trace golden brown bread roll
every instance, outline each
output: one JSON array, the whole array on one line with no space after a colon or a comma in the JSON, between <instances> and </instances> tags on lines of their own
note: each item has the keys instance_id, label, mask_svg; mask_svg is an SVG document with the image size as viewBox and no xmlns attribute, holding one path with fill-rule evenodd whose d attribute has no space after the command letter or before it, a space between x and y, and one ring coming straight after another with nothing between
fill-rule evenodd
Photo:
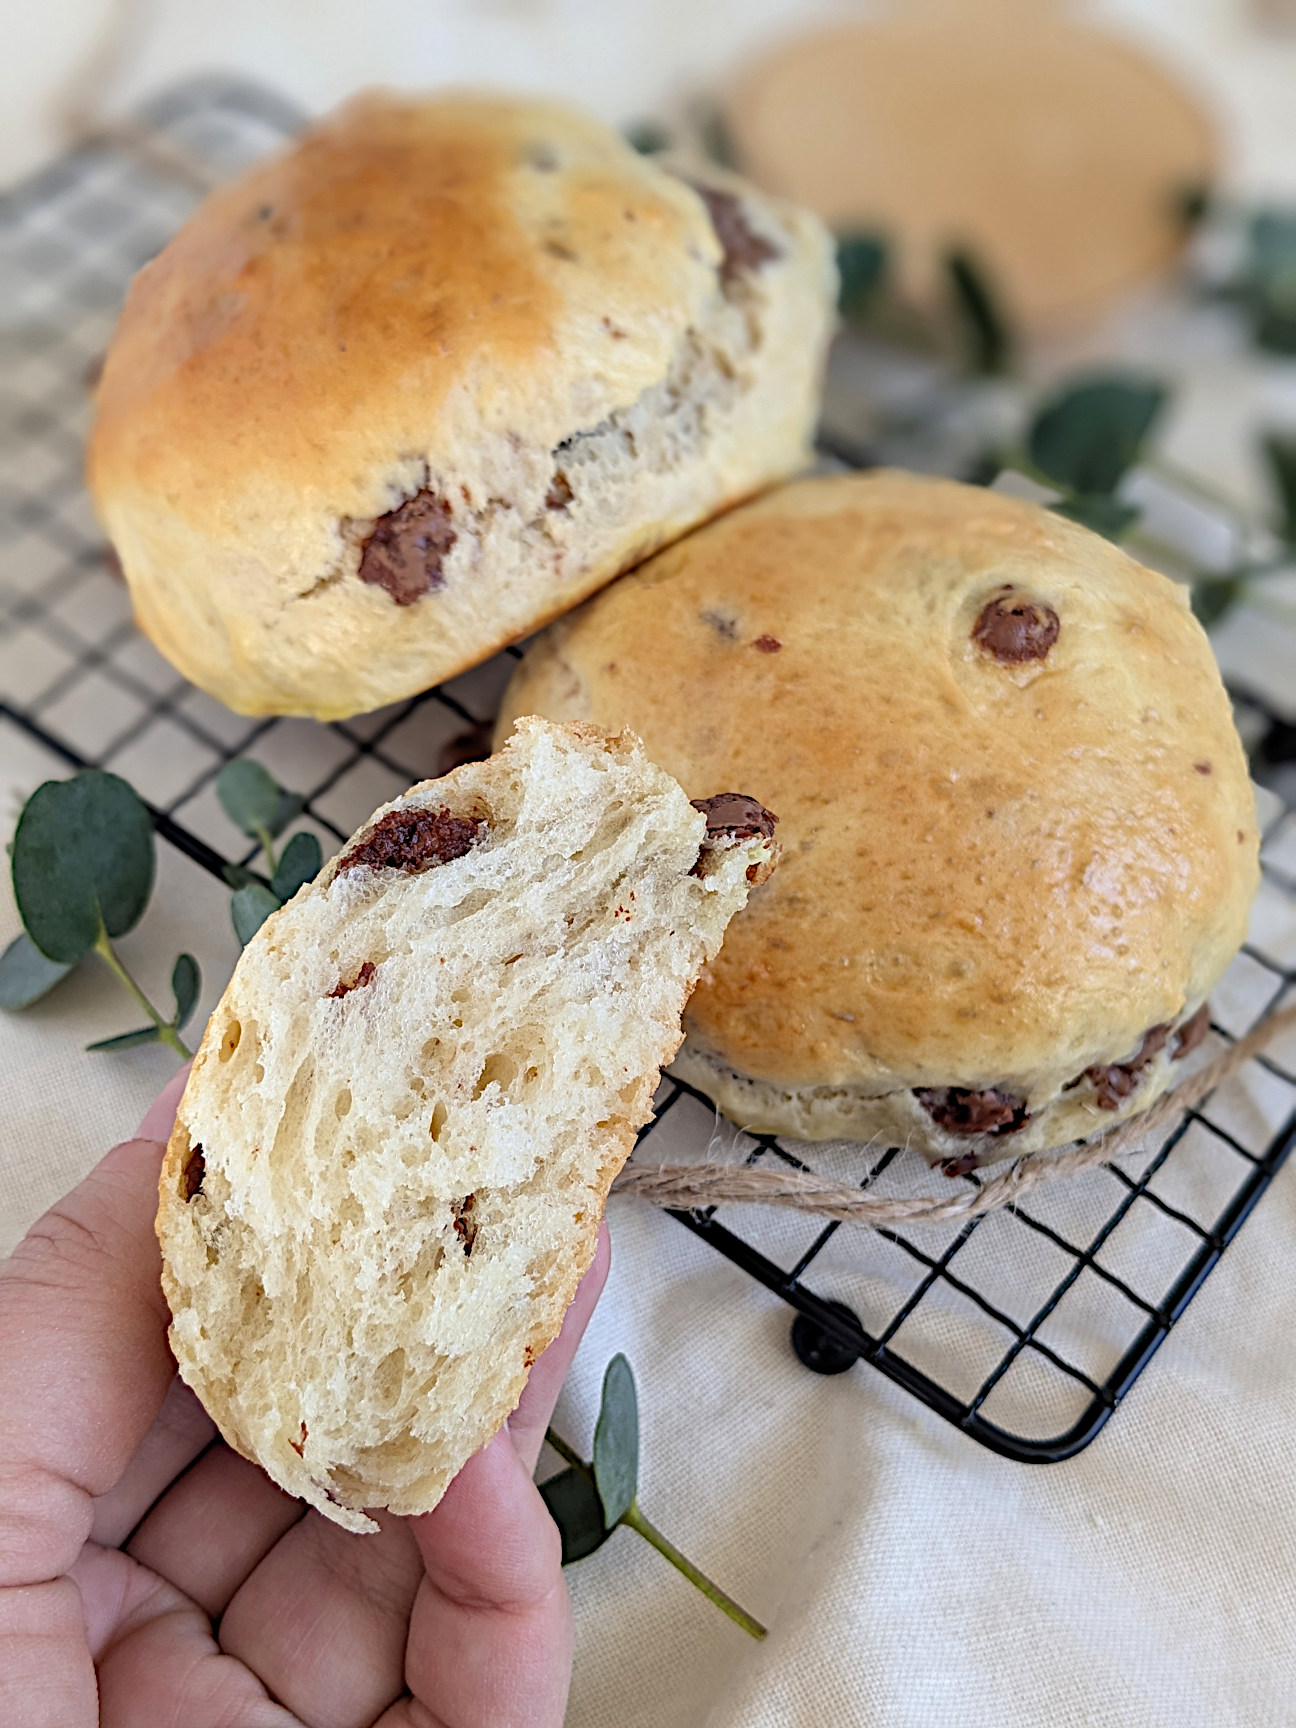
<instances>
[{"instance_id":1,"label":"golden brown bread roll","mask_svg":"<svg viewBox=\"0 0 1296 1728\"><path fill-rule=\"evenodd\" d=\"M1209 645L1180 588L1088 531L1029 504L950 482L886 472L795 483L737 510L655 558L540 636L518 669L501 713L501 735L520 713L630 726L693 797L740 784L780 818L783 865L738 918L691 1000L677 1071L747 1126L810 1138L886 1139L962 1165L1077 1139L1147 1107L1173 1077L1175 1060L1206 1029L1197 1012L1242 939L1258 873L1256 816L1245 762Z\"/></svg>"},{"instance_id":2,"label":"golden brown bread roll","mask_svg":"<svg viewBox=\"0 0 1296 1728\"><path fill-rule=\"evenodd\" d=\"M876 232L887 239L901 289L932 308L949 295L945 258L952 248L969 252L1002 298L1012 326L1047 331L1092 323L1114 299L1165 270L1182 251L1191 233L1183 215L1187 195L1207 191L1217 176L1220 152L1209 110L1167 65L1052 0L900 0L878 15L781 42L741 77L725 109L739 161L759 184L810 206L838 232Z\"/></svg>"},{"instance_id":3,"label":"golden brown bread roll","mask_svg":"<svg viewBox=\"0 0 1296 1728\"><path fill-rule=\"evenodd\" d=\"M141 627L187 677L241 712L342 716L405 697L450 676L556 615L689 526L806 464L836 286L831 244L818 220L713 168L659 166L596 121L559 107L516 98L368 96L311 130L292 148L216 192L134 283L105 363L88 465L94 500L123 565Z\"/></svg>"}]
</instances>

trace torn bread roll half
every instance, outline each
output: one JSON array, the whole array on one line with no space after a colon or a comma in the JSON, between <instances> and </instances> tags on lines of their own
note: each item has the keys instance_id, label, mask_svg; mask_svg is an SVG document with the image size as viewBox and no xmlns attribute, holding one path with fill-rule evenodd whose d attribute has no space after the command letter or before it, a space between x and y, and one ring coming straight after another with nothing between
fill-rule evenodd
<instances>
[{"instance_id":1,"label":"torn bread roll half","mask_svg":"<svg viewBox=\"0 0 1296 1728\"><path fill-rule=\"evenodd\" d=\"M713 166L648 159L598 120L558 105L514 96L367 94L307 131L296 144L215 192L133 283L105 361L87 467L97 510L122 563L140 627L190 680L241 713L341 717L422 692L538 627L696 523L808 463L827 340L835 318L836 276L831 239L818 219Z\"/></svg>"},{"instance_id":2,"label":"torn bread roll half","mask_svg":"<svg viewBox=\"0 0 1296 1728\"><path fill-rule=\"evenodd\" d=\"M413 789L375 814L320 877L270 918L247 946L201 1043L163 1166L158 1221L175 1359L228 1441L284 1487L352 1531L375 1529L364 1507L414 1514L432 1509L459 1468L505 1421L590 1263L607 1192L650 1109L660 1067L677 1049L683 1005L734 914L774 864L773 818L750 799L727 797L696 808L631 735L525 719L500 753Z\"/></svg>"}]
</instances>

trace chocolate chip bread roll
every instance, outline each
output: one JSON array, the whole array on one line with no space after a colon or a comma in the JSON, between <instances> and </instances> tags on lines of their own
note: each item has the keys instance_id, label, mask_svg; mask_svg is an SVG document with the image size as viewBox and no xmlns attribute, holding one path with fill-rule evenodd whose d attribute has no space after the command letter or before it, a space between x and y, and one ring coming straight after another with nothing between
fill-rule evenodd
<instances>
[{"instance_id":1,"label":"chocolate chip bread roll","mask_svg":"<svg viewBox=\"0 0 1296 1728\"><path fill-rule=\"evenodd\" d=\"M1147 1108L1206 1029L1205 998L1241 942L1258 877L1256 820L1246 764L1209 645L1180 587L1060 516L980 489L892 472L798 482L743 507L663 553L542 635L517 670L499 726L526 712L634 727L652 755L697 798L738 784L779 815L783 865L738 918L691 1000L676 1070L742 1124L810 1139L845 1138L915 1146L952 1171L1077 1139Z\"/></svg>"},{"instance_id":2,"label":"chocolate chip bread roll","mask_svg":"<svg viewBox=\"0 0 1296 1728\"><path fill-rule=\"evenodd\" d=\"M659 1069L679 1045L681 1012L701 966L777 855L770 816L749 798L698 811L631 737L531 721L499 755L415 788L373 816L318 878L268 919L249 943L207 1029L178 1112L161 1178L158 1224L175 1359L228 1441L284 1486L351 1530L375 1529L363 1508L430 1511L459 1467L507 1418L592 1258L606 1194L650 1109Z\"/></svg>"},{"instance_id":3,"label":"chocolate chip bread roll","mask_svg":"<svg viewBox=\"0 0 1296 1728\"><path fill-rule=\"evenodd\" d=\"M819 220L711 166L667 165L639 155L608 127L569 109L512 97L370 95L307 132L297 145L216 192L133 284L105 362L89 456L90 489L128 580L140 625L184 675L240 712L348 716L424 690L551 619L692 525L806 464L836 292L831 243Z\"/></svg>"}]
</instances>

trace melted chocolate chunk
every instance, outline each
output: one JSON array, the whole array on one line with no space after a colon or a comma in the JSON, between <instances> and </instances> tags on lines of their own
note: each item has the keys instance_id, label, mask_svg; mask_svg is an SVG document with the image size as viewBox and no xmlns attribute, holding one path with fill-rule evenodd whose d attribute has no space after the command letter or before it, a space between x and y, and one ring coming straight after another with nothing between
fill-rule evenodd
<instances>
[{"instance_id":1,"label":"melted chocolate chunk","mask_svg":"<svg viewBox=\"0 0 1296 1728\"><path fill-rule=\"evenodd\" d=\"M330 998L341 998L355 989L364 987L371 983L377 969L373 961L365 960L361 965L355 978L351 982L341 981L328 993Z\"/></svg>"},{"instance_id":2,"label":"melted chocolate chunk","mask_svg":"<svg viewBox=\"0 0 1296 1728\"><path fill-rule=\"evenodd\" d=\"M977 1152L969 1151L957 1157L944 1160L938 1167L945 1176L952 1179L966 1176L979 1167L980 1157Z\"/></svg>"},{"instance_id":3,"label":"melted chocolate chunk","mask_svg":"<svg viewBox=\"0 0 1296 1728\"><path fill-rule=\"evenodd\" d=\"M972 631L972 641L1002 663L1016 664L1045 659L1061 632L1057 613L1043 602L1029 600L1008 586L983 606Z\"/></svg>"},{"instance_id":4,"label":"melted chocolate chunk","mask_svg":"<svg viewBox=\"0 0 1296 1728\"><path fill-rule=\"evenodd\" d=\"M470 1193L461 1201L451 1203L454 1229L462 1244L465 1258L471 1255L477 1230L477 1226L473 1216L475 1209L475 1193Z\"/></svg>"},{"instance_id":5,"label":"melted chocolate chunk","mask_svg":"<svg viewBox=\"0 0 1296 1728\"><path fill-rule=\"evenodd\" d=\"M782 257L781 249L750 227L740 199L735 194L693 181L687 181L706 205L712 226L723 252L719 273L722 284L729 285L744 275L759 270L766 262Z\"/></svg>"},{"instance_id":6,"label":"melted chocolate chunk","mask_svg":"<svg viewBox=\"0 0 1296 1728\"><path fill-rule=\"evenodd\" d=\"M708 836L722 834L738 840L747 839L759 834L769 838L773 837L778 818L749 796L737 793L722 793L709 798L692 800L692 805L705 816Z\"/></svg>"},{"instance_id":7,"label":"melted chocolate chunk","mask_svg":"<svg viewBox=\"0 0 1296 1728\"><path fill-rule=\"evenodd\" d=\"M948 1133L959 1135L1007 1135L1018 1131L1028 1119L1026 1105L1009 1094L994 1088L977 1091L960 1088L914 1088L914 1095L936 1124Z\"/></svg>"},{"instance_id":8,"label":"melted chocolate chunk","mask_svg":"<svg viewBox=\"0 0 1296 1728\"><path fill-rule=\"evenodd\" d=\"M547 508L552 511L565 510L572 500L573 496L572 488L566 475L561 469L556 471L546 494L545 503Z\"/></svg>"},{"instance_id":9,"label":"melted chocolate chunk","mask_svg":"<svg viewBox=\"0 0 1296 1728\"><path fill-rule=\"evenodd\" d=\"M364 582L382 587L398 605L411 605L427 593L444 586L443 559L457 541L447 502L434 492L425 489L376 521L363 546L358 576Z\"/></svg>"},{"instance_id":10,"label":"melted chocolate chunk","mask_svg":"<svg viewBox=\"0 0 1296 1728\"><path fill-rule=\"evenodd\" d=\"M414 807L391 811L380 820L371 831L346 854L338 865L338 873L363 866L372 869L391 868L414 874L464 855L483 839L487 824L483 818L454 816L445 808Z\"/></svg>"},{"instance_id":11,"label":"melted chocolate chunk","mask_svg":"<svg viewBox=\"0 0 1296 1728\"><path fill-rule=\"evenodd\" d=\"M1098 1107L1113 1111L1141 1085L1144 1071L1158 1051L1165 1045L1171 1029L1169 1024L1158 1024L1149 1029L1134 1056L1125 1063L1095 1066L1085 1069L1085 1076L1094 1086Z\"/></svg>"},{"instance_id":12,"label":"melted chocolate chunk","mask_svg":"<svg viewBox=\"0 0 1296 1728\"><path fill-rule=\"evenodd\" d=\"M1210 1032L1210 1011L1208 1003L1204 1003L1191 1018L1181 1024L1176 1030L1176 1042L1171 1059L1176 1061L1185 1057L1202 1043Z\"/></svg>"},{"instance_id":13,"label":"melted chocolate chunk","mask_svg":"<svg viewBox=\"0 0 1296 1728\"><path fill-rule=\"evenodd\" d=\"M200 1144L194 1147L184 1167L181 1184L182 1199L188 1204L201 1190L205 1174L205 1162L203 1146Z\"/></svg>"}]
</instances>

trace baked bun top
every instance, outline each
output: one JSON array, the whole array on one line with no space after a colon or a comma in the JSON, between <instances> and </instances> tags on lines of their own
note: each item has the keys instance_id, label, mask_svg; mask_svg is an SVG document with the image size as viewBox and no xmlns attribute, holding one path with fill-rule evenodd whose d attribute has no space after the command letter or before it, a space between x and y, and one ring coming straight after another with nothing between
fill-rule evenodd
<instances>
[{"instance_id":1,"label":"baked bun top","mask_svg":"<svg viewBox=\"0 0 1296 1728\"><path fill-rule=\"evenodd\" d=\"M655 558L548 631L527 654L507 695L501 727L523 712L631 726L692 797L740 784L779 817L784 861L775 879L756 892L693 996L686 1023L694 1043L748 1076L789 1085L1012 1087L1027 1096L1051 1093L1090 1064L1123 1060L1149 1030L1201 1001L1241 942L1258 875L1256 819L1246 764L1210 648L1182 589L1087 530L1023 502L952 482L885 472L794 483L736 511Z\"/></svg>"},{"instance_id":2,"label":"baked bun top","mask_svg":"<svg viewBox=\"0 0 1296 1728\"><path fill-rule=\"evenodd\" d=\"M215 193L133 282L103 368L87 469L97 508L122 561L142 627L189 678L244 712L355 713L426 688L554 616L697 520L804 464L834 289L829 239L815 218L763 198L717 169L667 171L593 118L544 102L463 94L420 99L375 92L355 99L288 149ZM614 483L576 474L610 420L670 383L682 447L688 416L707 473L690 481L686 458L638 450L637 463L658 481L634 489L635 428L611 424ZM717 412L706 392L741 391L788 348L781 404L762 403L742 448L699 448ZM711 364L747 327L742 296L787 305L794 335L775 319L748 355ZM648 418L671 420L669 401Z\"/></svg>"},{"instance_id":3,"label":"baked bun top","mask_svg":"<svg viewBox=\"0 0 1296 1728\"><path fill-rule=\"evenodd\" d=\"M341 514L363 521L389 509L393 452L424 450L431 420L449 445L469 394L490 431L556 442L660 377L679 337L713 289L721 248L700 197L591 118L542 102L463 95L424 100L374 92L359 96L260 167L214 194L132 285L100 382L90 470L97 491L134 486L182 499L194 531L240 533L240 516L264 508L276 517L286 564L298 564L296 496L319 493Z\"/></svg>"}]
</instances>

